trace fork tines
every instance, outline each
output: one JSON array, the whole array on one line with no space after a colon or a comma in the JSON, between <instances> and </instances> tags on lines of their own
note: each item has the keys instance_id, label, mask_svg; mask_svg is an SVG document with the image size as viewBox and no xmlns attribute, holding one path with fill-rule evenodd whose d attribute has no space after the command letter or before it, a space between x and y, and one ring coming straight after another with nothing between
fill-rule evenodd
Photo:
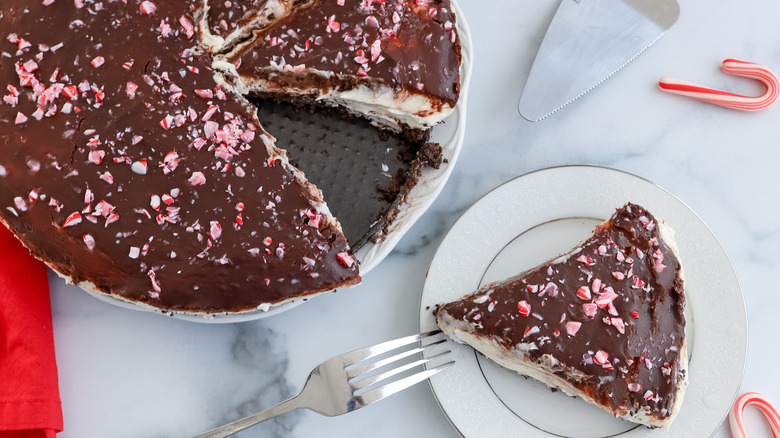
<instances>
[{"instance_id":1,"label":"fork tines","mask_svg":"<svg viewBox=\"0 0 780 438\"><path fill-rule=\"evenodd\" d=\"M222 438L238 432L258 423L296 409L306 408L327 416L342 415L384 398L429 378L455 363L449 359L451 344L440 331L433 331L386 342L344 354L331 357L315 367L298 395L262 411L199 435L194 438Z\"/></svg>"},{"instance_id":2,"label":"fork tines","mask_svg":"<svg viewBox=\"0 0 780 438\"><path fill-rule=\"evenodd\" d=\"M429 378L455 363L448 360L450 352L448 339L438 330L389 341L345 354L344 365L355 396L361 399L362 404L368 404L388 396Z\"/></svg>"}]
</instances>

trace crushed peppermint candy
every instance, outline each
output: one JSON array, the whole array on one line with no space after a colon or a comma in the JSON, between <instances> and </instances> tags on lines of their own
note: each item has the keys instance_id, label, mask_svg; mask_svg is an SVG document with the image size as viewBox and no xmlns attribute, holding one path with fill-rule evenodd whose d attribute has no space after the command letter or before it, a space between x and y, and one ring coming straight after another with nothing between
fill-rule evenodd
<instances>
[{"instance_id":1,"label":"crushed peppermint candy","mask_svg":"<svg viewBox=\"0 0 780 438\"><path fill-rule=\"evenodd\" d=\"M531 307L525 300L521 300L523 301L518 302L517 308L521 316L529 316L531 312Z\"/></svg>"},{"instance_id":2,"label":"crushed peppermint candy","mask_svg":"<svg viewBox=\"0 0 780 438\"><path fill-rule=\"evenodd\" d=\"M194 186L198 186L202 185L206 183L206 179L202 172L197 172L197 171L192 173L192 174L188 180L189 183Z\"/></svg>"},{"instance_id":3,"label":"crushed peppermint candy","mask_svg":"<svg viewBox=\"0 0 780 438\"><path fill-rule=\"evenodd\" d=\"M355 260L353 256L352 257L349 253L343 252L341 252L337 254L337 256L338 260L345 266L348 268L352 268L355 264Z\"/></svg>"},{"instance_id":4,"label":"crushed peppermint candy","mask_svg":"<svg viewBox=\"0 0 780 438\"><path fill-rule=\"evenodd\" d=\"M88 234L84 234L82 238L89 251L93 251L95 247L96 243L95 240L92 235Z\"/></svg>"},{"instance_id":5,"label":"crushed peppermint candy","mask_svg":"<svg viewBox=\"0 0 780 438\"><path fill-rule=\"evenodd\" d=\"M156 5L152 2L147 0L148 1L143 1L140 6L140 10L145 14L149 15L154 13L157 9Z\"/></svg>"}]
</instances>

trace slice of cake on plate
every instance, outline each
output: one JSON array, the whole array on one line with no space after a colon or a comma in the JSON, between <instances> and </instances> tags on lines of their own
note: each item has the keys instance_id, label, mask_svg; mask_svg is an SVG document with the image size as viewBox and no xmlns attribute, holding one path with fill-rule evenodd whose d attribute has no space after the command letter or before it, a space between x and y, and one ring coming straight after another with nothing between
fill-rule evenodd
<instances>
[{"instance_id":1,"label":"slice of cake on plate","mask_svg":"<svg viewBox=\"0 0 780 438\"><path fill-rule=\"evenodd\" d=\"M500 365L539 380L570 395L577 396L619 418L653 427L669 427L680 409L687 384L687 358L684 309L685 301L683 270L671 228L638 205L628 203L605 222L597 226L592 236L564 255L507 279L489 284L456 301L439 305L435 310L438 326L456 341L467 343Z\"/></svg>"}]
</instances>

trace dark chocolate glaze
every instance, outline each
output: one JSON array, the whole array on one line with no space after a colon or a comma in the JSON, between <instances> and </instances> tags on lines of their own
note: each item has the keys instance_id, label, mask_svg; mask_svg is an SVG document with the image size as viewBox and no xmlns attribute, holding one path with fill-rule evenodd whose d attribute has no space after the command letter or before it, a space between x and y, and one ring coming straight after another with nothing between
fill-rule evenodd
<instances>
[{"instance_id":1,"label":"dark chocolate glaze","mask_svg":"<svg viewBox=\"0 0 780 438\"><path fill-rule=\"evenodd\" d=\"M254 116L254 109L227 85L217 85L209 56L198 54L199 2L57 0L48 5L24 0L4 0L0 9L0 94L5 93L0 104L0 217L37 257L76 282L92 282L98 290L162 309L211 312L238 311L359 282L357 262L353 264L344 235L316 209L320 195L287 166Z\"/></svg>"},{"instance_id":2,"label":"dark chocolate glaze","mask_svg":"<svg viewBox=\"0 0 780 438\"><path fill-rule=\"evenodd\" d=\"M491 284L459 300L439 307L437 313L445 312L473 327L475 335L495 340L508 350L521 343L530 343L534 346L526 353L534 360L541 362L543 356L552 356L559 362L557 374L604 405L620 412L634 413L647 406L650 414L662 419L670 416L678 385L687 371L681 368L680 355L685 336L684 291L679 261L660 236L656 218L640 206L628 203L606 222L596 228L594 235L562 261L552 261L503 281ZM582 323L573 335L566 329L569 322ZM583 305L595 304L595 315L588 317ZM526 317L520 313L521 301L531 306ZM587 287L590 297L583 292L578 296L580 287ZM610 306L610 289L616 296ZM596 355L600 350L609 356ZM488 295L486 300L477 299Z\"/></svg>"},{"instance_id":3,"label":"dark chocolate glaze","mask_svg":"<svg viewBox=\"0 0 780 438\"><path fill-rule=\"evenodd\" d=\"M278 69L289 65L292 71L301 66L335 73L330 78L295 75L289 85L293 86L298 81L320 80L314 86L325 89L333 88L348 89L360 83L377 82L415 94L423 94L454 107L459 95L460 44L455 27L455 15L448 0L386 0L319 0L306 8L300 9L260 34L261 38L232 55L228 60L237 65L240 75L285 81Z\"/></svg>"}]
</instances>

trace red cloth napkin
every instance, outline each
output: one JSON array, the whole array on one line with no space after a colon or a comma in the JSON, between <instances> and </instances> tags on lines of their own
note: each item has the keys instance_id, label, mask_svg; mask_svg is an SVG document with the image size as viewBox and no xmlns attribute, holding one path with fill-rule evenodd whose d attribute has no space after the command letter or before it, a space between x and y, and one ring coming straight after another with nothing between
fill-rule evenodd
<instances>
[{"instance_id":1,"label":"red cloth napkin","mask_svg":"<svg viewBox=\"0 0 780 438\"><path fill-rule=\"evenodd\" d=\"M53 337L51 307L46 269L44 264L34 259L29 251L0 223L0 438L54 438L63 427L63 422Z\"/></svg>"}]
</instances>

